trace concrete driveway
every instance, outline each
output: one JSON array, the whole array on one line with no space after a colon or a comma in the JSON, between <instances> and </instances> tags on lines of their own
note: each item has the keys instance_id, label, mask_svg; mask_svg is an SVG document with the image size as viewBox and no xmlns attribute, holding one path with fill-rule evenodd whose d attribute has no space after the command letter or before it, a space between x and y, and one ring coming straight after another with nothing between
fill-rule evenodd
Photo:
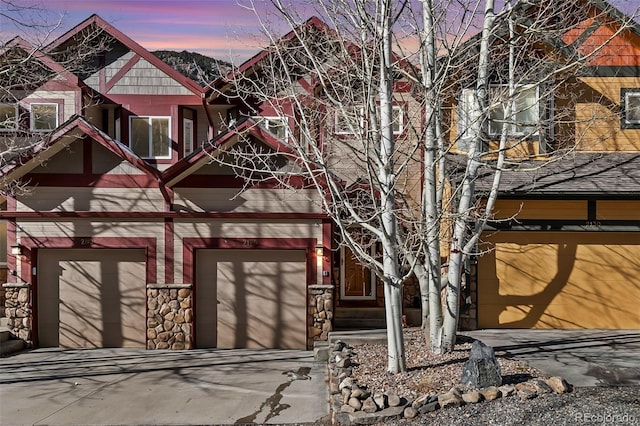
<instances>
[{"instance_id":1,"label":"concrete driveway","mask_svg":"<svg viewBox=\"0 0 640 426\"><path fill-rule=\"evenodd\" d=\"M525 361L550 375L559 375L564 377L575 386L605 386L640 385L640 330L535 330L493 329L464 332L464 334L482 341L486 344L494 347L495 351L505 351L509 354Z\"/></svg>"},{"instance_id":2,"label":"concrete driveway","mask_svg":"<svg viewBox=\"0 0 640 426\"><path fill-rule=\"evenodd\" d=\"M328 415L328 400L326 363L314 362L312 352L283 350L199 350L176 352L121 349L71 350L55 349L40 349L0 359L0 424L180 424L291 423L312 422Z\"/></svg>"}]
</instances>

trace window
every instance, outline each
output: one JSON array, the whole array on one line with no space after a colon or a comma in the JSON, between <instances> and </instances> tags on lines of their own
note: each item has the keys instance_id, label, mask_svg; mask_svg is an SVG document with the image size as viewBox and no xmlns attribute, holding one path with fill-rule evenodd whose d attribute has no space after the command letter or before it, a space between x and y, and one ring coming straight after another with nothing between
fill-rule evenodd
<instances>
[{"instance_id":1,"label":"window","mask_svg":"<svg viewBox=\"0 0 640 426\"><path fill-rule=\"evenodd\" d=\"M404 109L400 106L396 106L394 105L392 109L392 117L393 135L401 135L404 130Z\"/></svg>"},{"instance_id":2,"label":"window","mask_svg":"<svg viewBox=\"0 0 640 426\"><path fill-rule=\"evenodd\" d=\"M130 117L130 146L134 153L143 158L147 158L166 159L170 158L170 117Z\"/></svg>"},{"instance_id":3,"label":"window","mask_svg":"<svg viewBox=\"0 0 640 426\"><path fill-rule=\"evenodd\" d=\"M58 127L58 104L54 103L33 103L30 105L31 109L31 114L30 118L31 122L31 130L36 131L51 131Z\"/></svg>"},{"instance_id":4,"label":"window","mask_svg":"<svg viewBox=\"0 0 640 426\"><path fill-rule=\"evenodd\" d=\"M515 100L514 104L515 110L514 114L510 117L505 117L508 104L508 87L504 86L493 86L490 90L490 101L492 104L498 101L499 105L491 110L489 114L488 133L491 136L499 136L502 132L503 127L506 122L506 128L510 135L519 136L525 136L538 135L537 126L539 114L538 111L538 92L536 86L524 86L516 88Z\"/></svg>"},{"instance_id":5,"label":"window","mask_svg":"<svg viewBox=\"0 0 640 426\"><path fill-rule=\"evenodd\" d=\"M183 118L183 136L184 154L185 156L189 154L193 151L194 147L194 133L193 120L188 118Z\"/></svg>"},{"instance_id":6,"label":"window","mask_svg":"<svg viewBox=\"0 0 640 426\"><path fill-rule=\"evenodd\" d=\"M499 138L505 125L509 134L516 137L538 136L539 108L538 88L534 86L522 86L518 88L515 97L515 113L510 117L505 117L508 101L507 91L509 87L503 86L491 86L489 96L489 103L496 105L489 113L488 121L484 129L491 138ZM458 112L458 133L463 142L461 145L471 138L470 128L480 117L474 116L472 109L476 91L472 89L464 89L461 95Z\"/></svg>"},{"instance_id":7,"label":"window","mask_svg":"<svg viewBox=\"0 0 640 426\"><path fill-rule=\"evenodd\" d=\"M17 130L18 126L18 104L0 104L0 131L6 131Z\"/></svg>"},{"instance_id":8,"label":"window","mask_svg":"<svg viewBox=\"0 0 640 426\"><path fill-rule=\"evenodd\" d=\"M623 128L640 129L640 89L622 89L621 94L622 107L623 113L622 126Z\"/></svg>"},{"instance_id":9,"label":"window","mask_svg":"<svg viewBox=\"0 0 640 426\"><path fill-rule=\"evenodd\" d=\"M288 125L286 117L258 117L259 122L271 133L275 136L282 140L288 139Z\"/></svg>"}]
</instances>

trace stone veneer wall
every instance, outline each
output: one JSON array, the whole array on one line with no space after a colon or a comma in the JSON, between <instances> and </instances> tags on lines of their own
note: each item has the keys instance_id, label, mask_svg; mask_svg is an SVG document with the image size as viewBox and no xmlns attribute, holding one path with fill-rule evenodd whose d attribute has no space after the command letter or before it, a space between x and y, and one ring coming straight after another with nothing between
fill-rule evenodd
<instances>
[{"instance_id":1,"label":"stone veneer wall","mask_svg":"<svg viewBox=\"0 0 640 426\"><path fill-rule=\"evenodd\" d=\"M147 289L147 349L167 349L180 350L193 348L193 313L192 290L190 284L148 284Z\"/></svg>"},{"instance_id":2,"label":"stone veneer wall","mask_svg":"<svg viewBox=\"0 0 640 426\"><path fill-rule=\"evenodd\" d=\"M29 285L25 283L4 283L3 286L5 293L5 315L7 318L7 327L13 335L24 341L27 346L32 346L32 320L31 316L32 312L30 300L30 292Z\"/></svg>"},{"instance_id":3,"label":"stone veneer wall","mask_svg":"<svg viewBox=\"0 0 640 426\"><path fill-rule=\"evenodd\" d=\"M319 340L324 341L328 340L328 334L332 329L332 322L334 314L334 306L333 297L334 285L311 285L308 289L308 335L307 348L313 348L314 342Z\"/></svg>"}]
</instances>

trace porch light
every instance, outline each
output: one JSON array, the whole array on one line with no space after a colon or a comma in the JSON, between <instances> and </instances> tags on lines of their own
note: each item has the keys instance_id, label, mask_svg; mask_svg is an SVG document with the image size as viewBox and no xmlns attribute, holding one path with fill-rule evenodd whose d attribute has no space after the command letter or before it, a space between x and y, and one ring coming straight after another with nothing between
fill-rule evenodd
<instances>
[{"instance_id":1,"label":"porch light","mask_svg":"<svg viewBox=\"0 0 640 426\"><path fill-rule=\"evenodd\" d=\"M23 246L19 244L15 245L12 245L11 248L11 254L17 256L19 256L23 254Z\"/></svg>"},{"instance_id":2,"label":"porch light","mask_svg":"<svg viewBox=\"0 0 640 426\"><path fill-rule=\"evenodd\" d=\"M324 256L325 252L325 249L323 245L319 243L315 248L316 251L316 255L320 257L320 256Z\"/></svg>"}]
</instances>

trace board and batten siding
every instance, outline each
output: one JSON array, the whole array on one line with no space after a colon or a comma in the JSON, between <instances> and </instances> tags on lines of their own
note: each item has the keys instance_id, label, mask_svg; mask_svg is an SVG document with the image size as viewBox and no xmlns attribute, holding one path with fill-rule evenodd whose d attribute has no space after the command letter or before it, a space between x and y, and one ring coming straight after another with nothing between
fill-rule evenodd
<instances>
[{"instance_id":1,"label":"board and batten siding","mask_svg":"<svg viewBox=\"0 0 640 426\"><path fill-rule=\"evenodd\" d=\"M95 188L77 187L33 187L27 196L18 197L16 209L18 212L41 211L64 211L68 212L75 211L120 212L164 212L165 203L160 190L153 188L107 188L99 187Z\"/></svg>"},{"instance_id":2,"label":"board and batten siding","mask_svg":"<svg viewBox=\"0 0 640 426\"><path fill-rule=\"evenodd\" d=\"M240 192L239 188L219 188L215 189L197 188L174 188L174 205L177 210L183 210L199 212L209 211L258 212L293 213L318 213L322 211L318 202L312 201L317 196L315 190L306 190L294 191L283 189L250 189Z\"/></svg>"}]
</instances>

